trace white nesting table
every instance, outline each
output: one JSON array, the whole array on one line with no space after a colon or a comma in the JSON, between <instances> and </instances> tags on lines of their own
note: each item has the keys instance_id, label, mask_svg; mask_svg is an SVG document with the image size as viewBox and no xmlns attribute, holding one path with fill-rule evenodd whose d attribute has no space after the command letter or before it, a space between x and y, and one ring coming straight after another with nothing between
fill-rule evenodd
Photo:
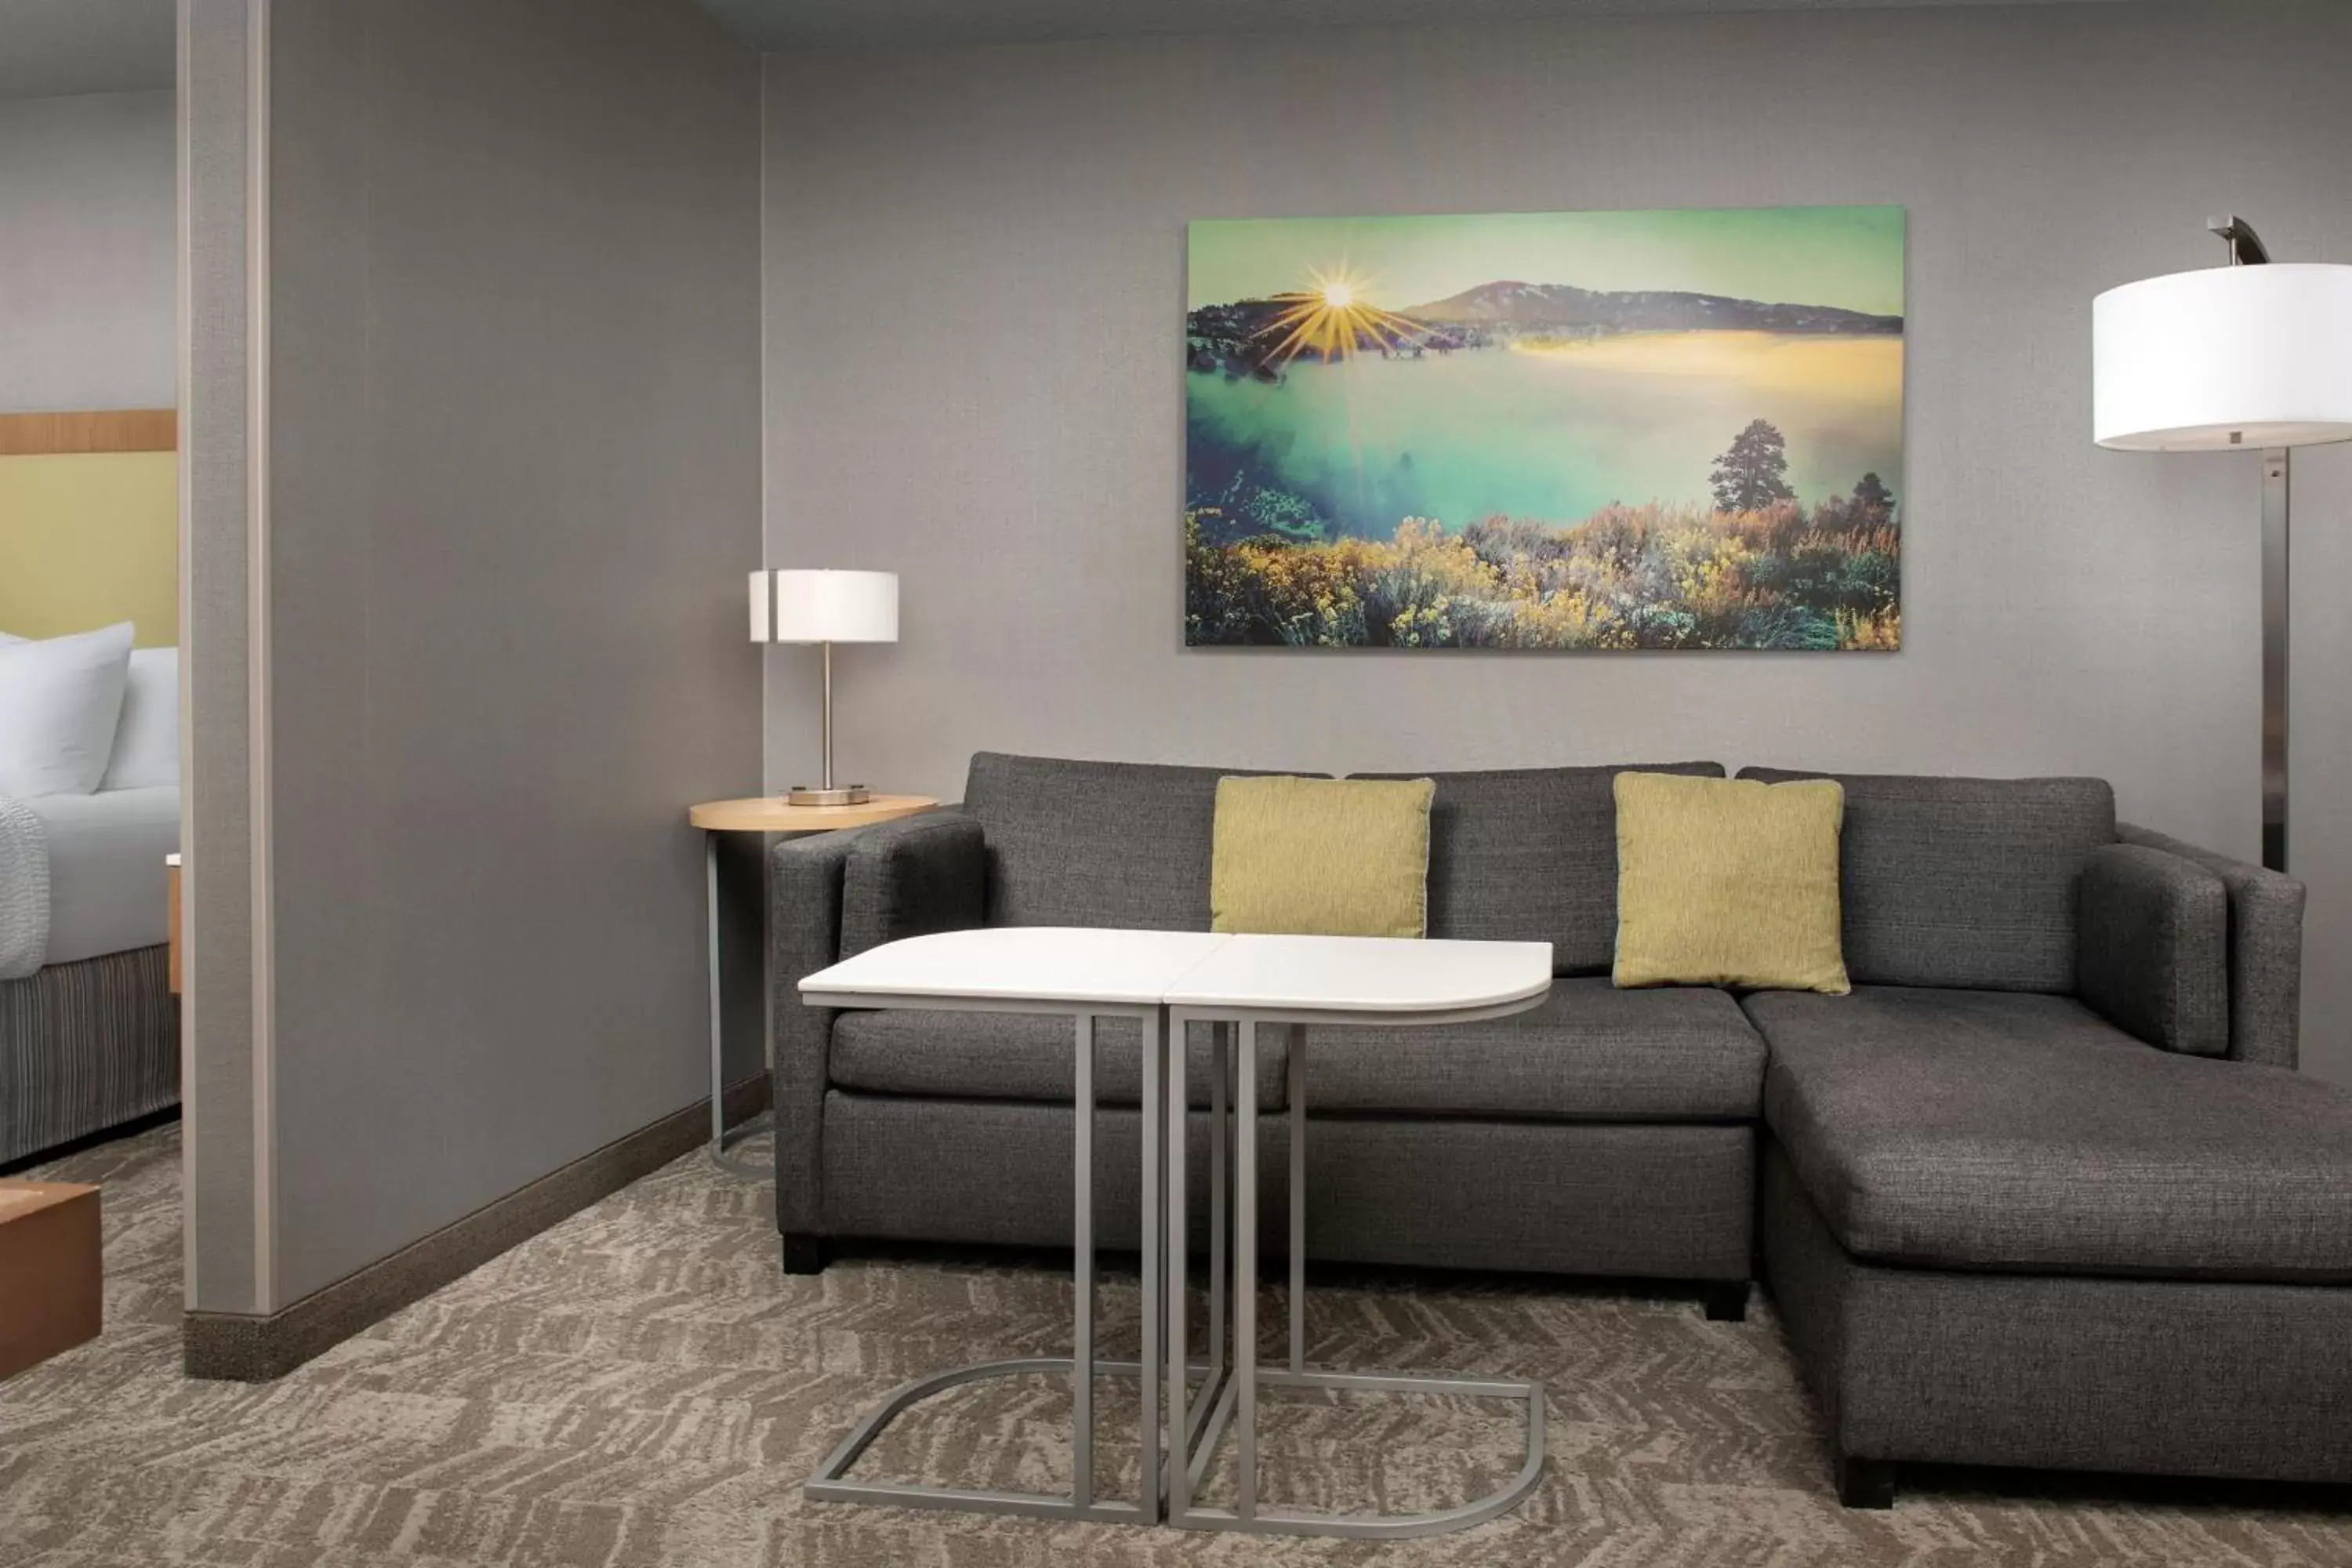
<instances>
[{"instance_id":1,"label":"white nesting table","mask_svg":"<svg viewBox=\"0 0 2352 1568\"><path fill-rule=\"evenodd\" d=\"M1536 1006L1549 992L1551 944L1298 936L1235 936L1191 969L1166 993L1171 1037L1181 1041L1192 1021L1215 1024L1214 1083L1224 1088L1229 1034L1239 1036L1234 1092L1232 1374L1221 1380L1213 1370L1201 1399L1212 1415L1195 1441L1186 1409L1184 1247L1171 1247L1169 1272L1169 1426L1179 1435L1168 1480L1168 1521L1186 1528L1381 1539L1423 1536L1470 1527L1517 1508L1540 1481L1544 1453L1543 1391L1537 1382L1445 1375L1310 1370L1305 1361L1307 1052L1302 1025L1431 1026L1502 1017ZM1420 1514L1340 1514L1260 1507L1256 1483L1256 1394L1260 1385L1514 1399L1524 1405L1527 1436L1524 1464L1510 1482L1492 1495L1449 1509ZM1255 1077L1259 1032L1267 1027L1286 1031L1289 1173L1287 1367L1263 1371L1257 1365L1256 1289L1258 1178ZM1223 1363L1223 1248L1217 1235L1224 1165L1222 1106L1213 1110L1213 1232L1210 1265L1212 1366ZM1192 1495L1229 1424L1235 1433L1238 1474L1234 1508L1197 1506ZM1180 1109L1171 1118L1168 1234L1185 1237L1187 1193ZM1171 1088L1181 1106L1183 1057L1174 1056Z\"/></svg>"},{"instance_id":2,"label":"white nesting table","mask_svg":"<svg viewBox=\"0 0 2352 1568\"><path fill-rule=\"evenodd\" d=\"M1544 1453L1541 1385L1512 1380L1307 1370L1303 1352L1305 1083L1303 1023L1428 1025L1499 1017L1536 1005L1549 990L1549 944L1240 935L1053 928L992 928L917 937L870 950L801 981L803 1002L833 1008L906 1007L1070 1014L1076 1055L1074 1238L1076 1292L1072 1357L997 1361L952 1369L902 1384L858 1423L804 1486L808 1497L1146 1524L1165 1520L1188 1528L1379 1538L1423 1535L1470 1526L1515 1508L1539 1481ZM1512 1482L1493 1495L1453 1509L1415 1515L1327 1514L1258 1507L1255 1483L1256 1390L1262 1385L1504 1397L1524 1402L1528 1431L1526 1463ZM1042 1373L1068 1374L1073 1384L1073 1487L1066 1496L850 1480L845 1473L890 1421L931 1393L984 1378ZM1093 1348L1093 1018L1132 1016L1142 1028L1142 1355L1138 1363L1097 1362ZM1264 1026L1290 1029L1290 1340L1287 1369L1260 1371L1255 1350L1257 1036ZM1185 1026L1195 1020L1213 1025L1209 1362L1194 1365L1185 1354ZM1143 1496L1131 1501L1094 1496L1091 1381L1099 1373L1139 1378ZM1192 1497L1227 1426L1235 1431L1240 1476L1234 1509L1196 1506ZM1227 1100L1239 1114L1232 1157L1233 1268L1226 1268ZM1230 1271L1234 1346L1227 1373L1223 1311ZM1166 1377L1169 1441L1163 1446L1158 1385ZM1197 1375L1202 1394L1188 1414L1189 1384Z\"/></svg>"},{"instance_id":3,"label":"white nesting table","mask_svg":"<svg viewBox=\"0 0 2352 1568\"><path fill-rule=\"evenodd\" d=\"M895 1390L856 1425L804 1486L805 1496L821 1500L846 1500L1150 1524L1160 1519L1160 1426L1157 1398L1160 1365L1160 1269L1164 1251L1160 1089L1168 1078L1165 994L1185 972L1231 938L1204 933L1010 926L909 938L867 951L804 978L799 985L804 1004L836 1008L903 1008L1063 1013L1073 1016L1076 1059L1074 1211L1076 1301L1072 1357L1013 1359L971 1364L915 1380ZM989 1378L1039 1373L1069 1374L1073 1390L1073 1487L1067 1497L853 1480L845 1473L890 1420L925 1397L951 1386ZM1142 1032L1142 1168L1143 1346L1139 1363L1099 1363L1093 1343L1094 1019L1103 1016L1135 1017ZM1102 1373L1140 1380L1143 1497L1132 1501L1094 1496L1092 1380Z\"/></svg>"}]
</instances>

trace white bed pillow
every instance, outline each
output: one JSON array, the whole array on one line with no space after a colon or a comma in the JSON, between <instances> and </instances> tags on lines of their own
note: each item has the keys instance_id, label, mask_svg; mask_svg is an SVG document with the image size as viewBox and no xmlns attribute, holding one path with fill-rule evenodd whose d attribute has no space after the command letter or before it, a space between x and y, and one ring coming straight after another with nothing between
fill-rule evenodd
<instances>
[{"instance_id":1,"label":"white bed pillow","mask_svg":"<svg viewBox=\"0 0 2352 1568\"><path fill-rule=\"evenodd\" d=\"M178 784L179 779L179 723L178 649L170 647L134 649L129 657L127 685L110 762L98 789L107 792Z\"/></svg>"},{"instance_id":2,"label":"white bed pillow","mask_svg":"<svg viewBox=\"0 0 2352 1568\"><path fill-rule=\"evenodd\" d=\"M126 622L93 632L38 641L17 641L0 647L0 796L32 798L58 794L88 795L96 791L110 758L127 683L133 627Z\"/></svg>"}]
</instances>

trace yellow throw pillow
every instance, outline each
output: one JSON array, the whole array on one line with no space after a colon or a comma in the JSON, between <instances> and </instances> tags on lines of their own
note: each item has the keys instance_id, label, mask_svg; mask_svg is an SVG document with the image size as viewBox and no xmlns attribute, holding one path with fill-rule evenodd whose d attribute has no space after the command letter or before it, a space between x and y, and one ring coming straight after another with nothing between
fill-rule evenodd
<instances>
[{"instance_id":1,"label":"yellow throw pillow","mask_svg":"<svg viewBox=\"0 0 2352 1568\"><path fill-rule=\"evenodd\" d=\"M1714 984L1845 994L1851 990L1842 953L1839 842L1843 792L1836 781L1812 780L1778 784L1625 772L1614 779L1619 865L1618 919L1613 981L1616 985Z\"/></svg>"},{"instance_id":2,"label":"yellow throw pillow","mask_svg":"<svg viewBox=\"0 0 2352 1568\"><path fill-rule=\"evenodd\" d=\"M1220 778L1216 796L1211 878L1212 930L1220 932L1341 935L1420 938L1425 934L1430 807L1436 787L1432 780L1386 781L1268 776Z\"/></svg>"}]
</instances>

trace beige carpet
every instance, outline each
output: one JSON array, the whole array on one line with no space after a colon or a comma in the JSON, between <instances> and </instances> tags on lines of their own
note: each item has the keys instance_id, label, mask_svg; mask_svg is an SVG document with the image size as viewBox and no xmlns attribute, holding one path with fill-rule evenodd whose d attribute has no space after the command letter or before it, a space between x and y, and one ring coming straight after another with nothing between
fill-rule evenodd
<instances>
[{"instance_id":1,"label":"beige carpet","mask_svg":"<svg viewBox=\"0 0 2352 1568\"><path fill-rule=\"evenodd\" d=\"M967 1359L1062 1350L1068 1321L1068 1281L1045 1267L1002 1261L847 1260L815 1279L781 1277L767 1194L683 1159L269 1387L188 1383L180 1376L176 1133L166 1131L72 1159L45 1173L106 1185L110 1328L101 1342L0 1385L0 1564L457 1568L464 1565L920 1564L941 1568L1203 1563L1672 1564L2352 1564L2352 1515L2340 1493L1936 1474L1889 1514L1852 1514L1835 1505L1812 1415L1767 1313L1741 1325L1706 1324L1691 1302L1530 1284L1391 1278L1339 1279L1309 1295L1313 1354L1334 1363L1444 1367L1544 1378L1551 1398L1548 1479L1521 1511L1471 1532L1396 1545L1204 1535L804 1503L798 1484L860 1409L903 1378ZM1508 1409L1472 1401L1291 1401L1276 1409L1265 1443L1268 1493L1311 1505L1428 1506L1488 1485L1516 1463ZM910 1416L861 1469L1038 1488L1065 1483L1066 1391L1045 1381L946 1396ZM1132 1344L1136 1292L1114 1277L1104 1307L1111 1345ZM1133 1483L1132 1440L1102 1455L1104 1487ZM1107 1423L1132 1406L1106 1382Z\"/></svg>"}]
</instances>

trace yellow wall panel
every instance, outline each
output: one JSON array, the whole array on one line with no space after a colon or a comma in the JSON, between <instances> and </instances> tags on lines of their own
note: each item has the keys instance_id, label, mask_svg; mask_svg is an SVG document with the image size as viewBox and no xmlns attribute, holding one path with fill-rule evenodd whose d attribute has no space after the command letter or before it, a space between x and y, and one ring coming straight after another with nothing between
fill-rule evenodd
<instances>
[{"instance_id":1,"label":"yellow wall panel","mask_svg":"<svg viewBox=\"0 0 2352 1568\"><path fill-rule=\"evenodd\" d=\"M0 630L30 638L66 635L128 619L135 624L137 647L175 646L178 640L178 524L176 454L153 452L0 457Z\"/></svg>"}]
</instances>

